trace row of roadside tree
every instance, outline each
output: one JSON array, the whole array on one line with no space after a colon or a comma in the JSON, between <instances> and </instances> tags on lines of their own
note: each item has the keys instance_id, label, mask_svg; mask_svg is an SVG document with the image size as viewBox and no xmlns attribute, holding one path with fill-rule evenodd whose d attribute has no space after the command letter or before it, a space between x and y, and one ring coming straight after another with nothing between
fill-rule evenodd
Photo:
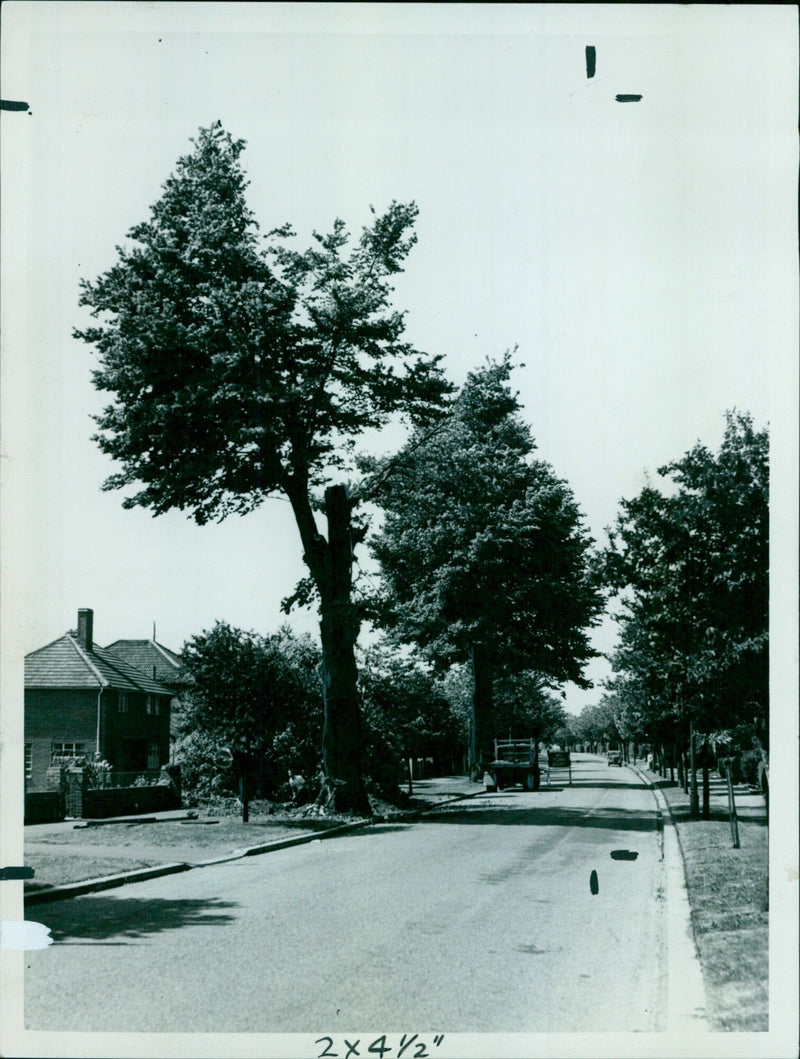
<instances>
[{"instance_id":1,"label":"row of roadside tree","mask_svg":"<svg viewBox=\"0 0 800 1059\"><path fill-rule=\"evenodd\" d=\"M768 790L769 710L769 636L768 621L769 541L769 470L767 430L756 430L749 415L730 411L718 453L698 443L680 459L659 469L662 488L648 485L635 498L623 501L607 547L599 558L598 575L617 597L618 646L611 656L614 673L606 694L571 723L572 737L579 742L614 744L623 749L647 746L662 769L678 770L681 781L691 790L693 810L698 809L697 767L703 769L703 811L708 812L708 769L713 765Z\"/></svg>"},{"instance_id":2,"label":"row of roadside tree","mask_svg":"<svg viewBox=\"0 0 800 1059\"><path fill-rule=\"evenodd\" d=\"M195 687L182 709L183 751L198 786L211 782L201 763L214 742L235 743L262 791L275 792L291 769L318 772L326 805L369 815L368 785L392 786L396 761L463 740L469 768L478 774L496 736L510 731L550 739L567 721L557 694L568 681L586 688L592 634L610 591L624 594L614 692L630 717L682 741L686 729L726 717L735 693L737 716L761 697L757 663L764 657L756 567L739 570L759 549L766 522L748 528L756 537L736 538L738 493L746 463L718 466L701 446L667 471L678 488L674 496L650 490L624 505L609 547L598 560L570 486L541 458L510 382L512 354L477 367L458 391L444 373L440 357L414 349L404 338L405 315L392 307L393 284L415 242L416 205L393 202L353 243L341 219L301 251L288 224L261 235L245 200L244 145L216 124L201 130L144 222L132 228L113 268L82 287L81 302L98 322L75 332L99 356L93 384L113 399L98 417L97 445L121 466L103 487L125 491L123 506L186 511L200 524L251 511L276 494L290 502L308 575L284 604L318 607L321 649L283 629L267 637L220 625L192 639L184 652ZM358 440L398 419L407 425L408 440L400 452L381 458L358 452ZM384 641L359 655L359 634L366 624L383 633ZM378 573L370 576L355 560L367 537ZM726 443L735 448L746 420L730 420ZM714 554L713 588L703 565Z\"/></svg>"}]
</instances>

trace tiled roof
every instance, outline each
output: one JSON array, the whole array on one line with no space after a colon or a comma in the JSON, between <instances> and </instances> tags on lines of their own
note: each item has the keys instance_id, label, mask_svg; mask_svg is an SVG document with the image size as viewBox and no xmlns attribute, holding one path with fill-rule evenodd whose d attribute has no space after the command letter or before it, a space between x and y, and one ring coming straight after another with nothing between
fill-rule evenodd
<instances>
[{"instance_id":1,"label":"tiled roof","mask_svg":"<svg viewBox=\"0 0 800 1059\"><path fill-rule=\"evenodd\" d=\"M176 685L190 684L191 680L183 670L181 659L178 655L154 640L132 639L121 639L107 646L105 650L145 673L167 684Z\"/></svg>"},{"instance_id":2,"label":"tiled roof","mask_svg":"<svg viewBox=\"0 0 800 1059\"><path fill-rule=\"evenodd\" d=\"M143 672L106 650L95 646L89 651L82 648L74 636L68 633L57 640L25 656L25 688L76 688L109 687L114 689L163 695L172 695L169 689Z\"/></svg>"}]
</instances>

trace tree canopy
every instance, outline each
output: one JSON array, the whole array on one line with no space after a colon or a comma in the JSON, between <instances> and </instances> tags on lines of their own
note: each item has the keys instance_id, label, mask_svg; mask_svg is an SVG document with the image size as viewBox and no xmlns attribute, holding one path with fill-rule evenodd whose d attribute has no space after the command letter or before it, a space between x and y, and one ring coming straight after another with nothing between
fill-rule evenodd
<instances>
[{"instance_id":1,"label":"tree canopy","mask_svg":"<svg viewBox=\"0 0 800 1059\"><path fill-rule=\"evenodd\" d=\"M384 619L399 639L419 644L427 656L445 666L468 657L471 643L484 643L493 662L513 671L533 670L552 685L570 680L584 686L583 665L593 654L588 635L603 602L591 581L587 561L591 542L570 489L545 462L531 457L536 446L509 385L511 359L508 355L469 375L445 423L432 433L416 432L386 474L378 499L387 517L372 545L386 583Z\"/></svg>"},{"instance_id":2,"label":"tree canopy","mask_svg":"<svg viewBox=\"0 0 800 1059\"><path fill-rule=\"evenodd\" d=\"M636 701L642 716L651 727L667 724L685 732L691 719L705 732L766 716L768 704L768 434L755 429L749 415L729 411L721 447L716 455L700 442L681 458L659 469L669 488L663 492L649 485L633 500L624 500L602 561L606 580L621 597L619 645L611 658L616 671L615 687L629 703Z\"/></svg>"},{"instance_id":3,"label":"tree canopy","mask_svg":"<svg viewBox=\"0 0 800 1059\"><path fill-rule=\"evenodd\" d=\"M568 718L560 698L547 689L541 677L530 671L506 675L497 680L495 691L495 727L498 734L514 738L522 734L546 742L552 741L558 732L568 724Z\"/></svg>"},{"instance_id":4,"label":"tree canopy","mask_svg":"<svg viewBox=\"0 0 800 1059\"><path fill-rule=\"evenodd\" d=\"M588 561L591 543L569 486L543 461L533 458L535 444L510 385L511 355L469 374L446 420L432 431L417 429L399 455L388 463L373 465L381 485L377 497L386 519L372 546L379 561L385 586L381 619L397 640L414 643L441 669L472 657L479 713L476 755L490 746L493 723L491 672L496 669L512 673L532 671L540 683L554 687L568 680L586 687L583 666L595 654L589 643L589 631L602 607L602 596L591 578Z\"/></svg>"},{"instance_id":5,"label":"tree canopy","mask_svg":"<svg viewBox=\"0 0 800 1059\"><path fill-rule=\"evenodd\" d=\"M199 524L252 510L274 491L284 494L291 503L312 582L320 601L326 721L323 751L326 772L342 808L370 812L357 764L360 740L354 649L360 619L350 599L352 558L351 503L340 485L326 489L327 540L314 517L322 501L318 490L346 467L358 438L397 414L416 424L428 424L440 411L450 389L435 357L419 352L403 340L404 315L391 307L391 278L401 271L415 240L416 205L395 202L374 217L351 248L344 222L336 218L328 234L315 233L309 249L295 250L289 225L271 230L263 241L245 200L246 178L239 158L245 146L216 123L199 131L192 152L179 159L148 219L128 231L130 245L117 248L118 262L94 282L82 281L81 301L99 322L74 333L95 348L101 366L92 374L95 387L115 398L97 418L96 443L123 468L106 480L104 489L126 489L123 505L148 507L156 515L175 508L188 511Z\"/></svg>"},{"instance_id":6,"label":"tree canopy","mask_svg":"<svg viewBox=\"0 0 800 1059\"><path fill-rule=\"evenodd\" d=\"M416 205L393 203L364 230L352 251L346 252L349 236L340 218L326 235L314 233L314 245L302 252L289 246L293 231L288 225L270 231L262 248L257 224L245 201L246 178L240 160L245 141L235 140L217 123L199 131L193 152L179 159L149 217L128 232L132 247L117 247L118 263L93 282L82 281L81 303L104 322L74 332L95 348L102 366L93 373L95 387L116 397L97 419L99 447L124 466L104 484L108 489L143 485L123 503L148 507L158 514L173 508L188 509L199 523L255 508L273 491L307 496L308 485L320 486L346 459L357 437L370 428L381 427L395 411L425 422L436 412L448 387L434 358L418 352L403 340L404 314L390 309L390 277L399 272L415 240Z\"/></svg>"}]
</instances>

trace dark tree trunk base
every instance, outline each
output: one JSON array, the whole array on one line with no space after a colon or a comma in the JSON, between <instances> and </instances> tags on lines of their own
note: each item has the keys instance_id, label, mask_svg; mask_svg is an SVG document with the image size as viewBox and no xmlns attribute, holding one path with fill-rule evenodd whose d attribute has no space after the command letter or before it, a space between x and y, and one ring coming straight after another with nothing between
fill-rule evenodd
<instances>
[{"instance_id":1,"label":"dark tree trunk base","mask_svg":"<svg viewBox=\"0 0 800 1059\"><path fill-rule=\"evenodd\" d=\"M320 816L350 814L363 818L372 818L373 812L366 794L363 801L357 800L357 804L349 804L354 800L346 798L342 782L326 778L315 800L303 810L302 816Z\"/></svg>"}]
</instances>

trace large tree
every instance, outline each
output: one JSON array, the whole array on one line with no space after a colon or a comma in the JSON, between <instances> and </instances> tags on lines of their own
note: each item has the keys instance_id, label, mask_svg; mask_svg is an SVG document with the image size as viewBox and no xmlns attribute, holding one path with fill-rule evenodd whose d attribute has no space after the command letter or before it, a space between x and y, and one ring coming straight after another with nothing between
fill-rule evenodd
<instances>
[{"instance_id":1,"label":"large tree","mask_svg":"<svg viewBox=\"0 0 800 1059\"><path fill-rule=\"evenodd\" d=\"M101 323L75 332L96 349L101 367L93 373L94 386L115 396L97 419L99 447L123 466L104 483L107 490L139 486L122 501L126 507L141 505L159 514L174 508L188 511L198 523L252 511L272 493L284 494L292 505L312 586L319 598L324 670L325 728L322 751L326 776L339 808L367 813L369 806L359 765L360 725L354 652L360 616L351 599L352 501L336 477L343 475L357 438L397 414L426 425L440 409L448 388L435 358L422 354L403 341L404 315L391 309L391 277L400 271L414 241L415 205L394 202L368 226L348 252L348 233L340 219L305 252L291 248L289 225L271 231L263 244L245 198L246 179L239 159L245 142L232 139L218 122L198 133L192 152L179 159L148 219L129 230L130 246L117 249L118 262L94 282L83 281L81 301ZM324 487L327 539L315 517Z\"/></svg>"},{"instance_id":2,"label":"large tree","mask_svg":"<svg viewBox=\"0 0 800 1059\"><path fill-rule=\"evenodd\" d=\"M542 683L553 687L569 680L587 687L582 666L593 654L588 633L602 607L602 600L587 567L591 542L570 489L545 462L534 458L535 444L510 385L511 357L507 355L469 374L446 421L432 431L416 430L401 453L378 472L376 493L386 520L373 545L386 585L383 621L399 640L416 643L441 668L471 659L474 677L473 764L491 754L494 731L493 680L495 673L533 671Z\"/></svg>"},{"instance_id":3,"label":"large tree","mask_svg":"<svg viewBox=\"0 0 800 1059\"><path fill-rule=\"evenodd\" d=\"M690 727L704 733L749 721L765 726L768 707L768 434L755 429L749 415L729 411L722 443L717 454L698 442L684 457L658 469L669 486L663 491L649 485L631 500L623 500L604 558L605 578L621 599L619 646L612 657L619 681L636 683L650 726L662 732L672 726L686 739Z\"/></svg>"}]
</instances>

